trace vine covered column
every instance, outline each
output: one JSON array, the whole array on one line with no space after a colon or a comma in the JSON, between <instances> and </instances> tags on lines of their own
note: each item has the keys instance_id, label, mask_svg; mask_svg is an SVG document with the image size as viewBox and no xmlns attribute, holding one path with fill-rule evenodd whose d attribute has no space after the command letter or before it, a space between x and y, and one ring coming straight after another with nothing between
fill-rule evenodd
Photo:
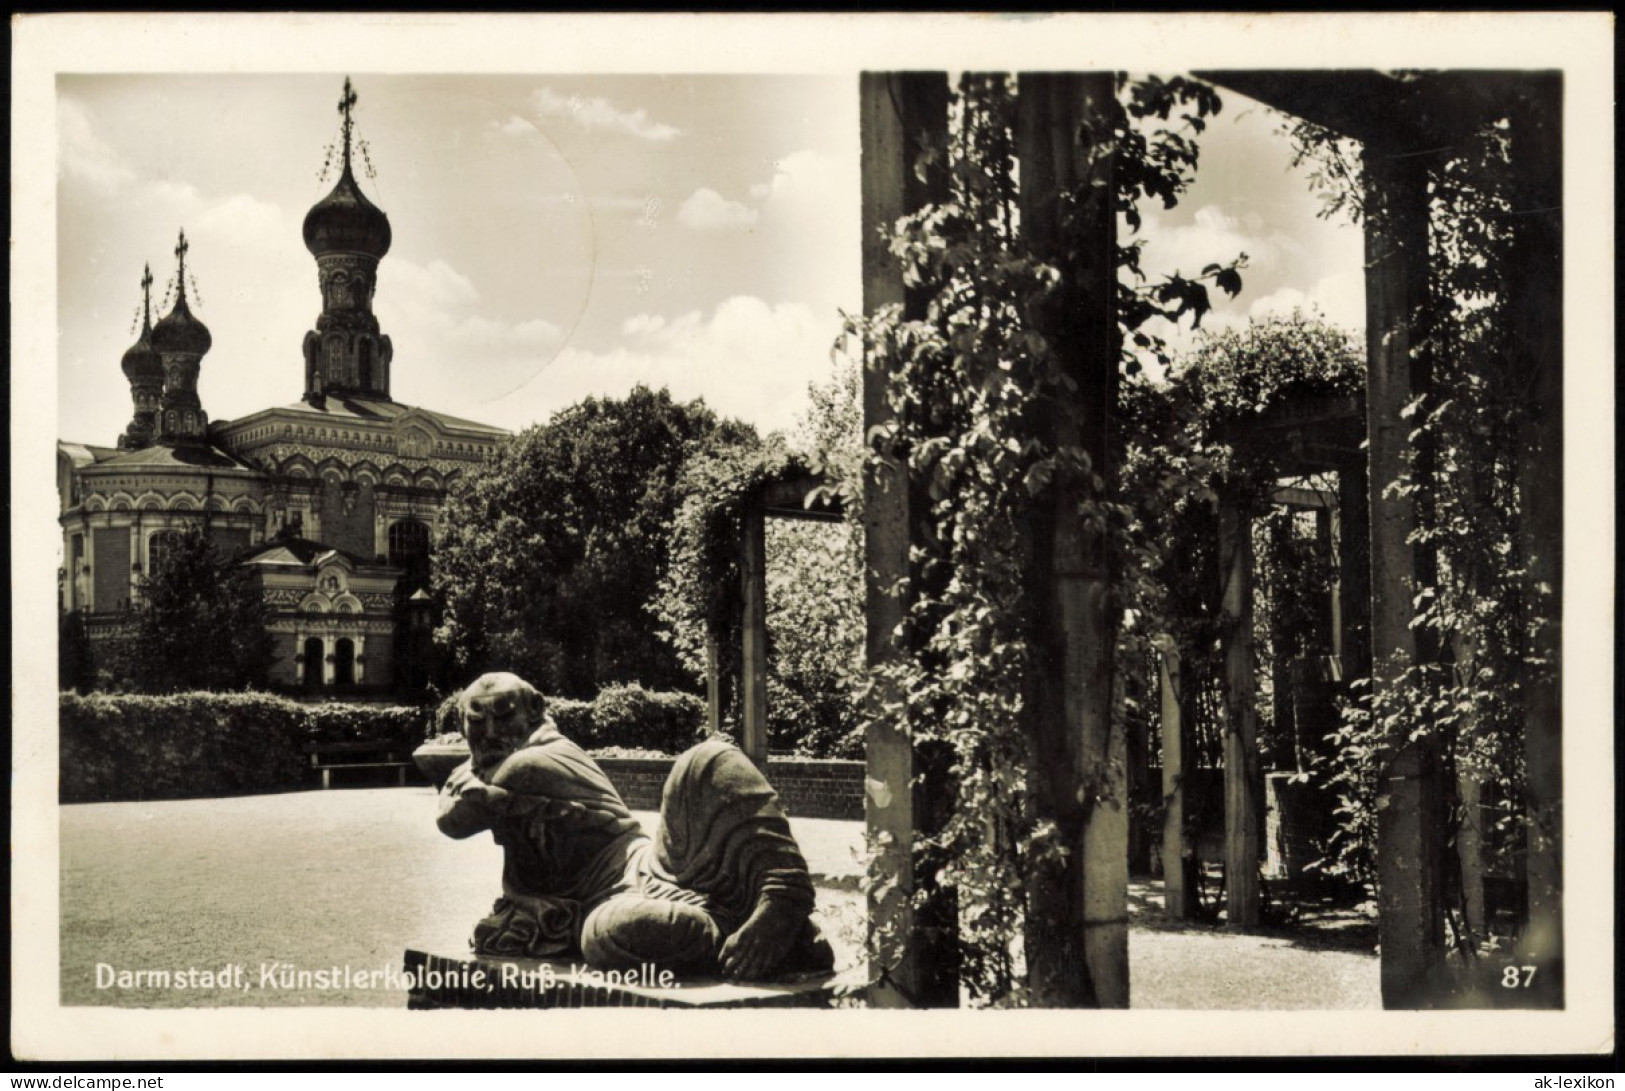
<instances>
[{"instance_id":1,"label":"vine covered column","mask_svg":"<svg viewBox=\"0 0 1625 1091\"><path fill-rule=\"evenodd\" d=\"M1112 489L1109 426L1117 373L1115 212L1112 203L1114 81L1111 74L1041 74L1019 77L1016 132L1020 172L1021 227L1032 255L1060 272L1053 290L1029 304L1029 322L1046 341L1057 372L1053 398L1041 403L1038 431L1057 453L1055 479L1034 506L1031 582L1037 621L1029 727L1038 768L1034 786L1037 818L1054 823L1067 854L1033 875L1026 959L1034 1005L1057 1007L1127 1007L1129 1000L1127 913L1128 784L1125 734L1112 723L1113 635L1107 542L1099 509L1089 510Z\"/></svg>"},{"instance_id":2,"label":"vine covered column","mask_svg":"<svg viewBox=\"0 0 1625 1091\"><path fill-rule=\"evenodd\" d=\"M1407 472L1414 450L1406 408L1431 391L1418 326L1426 300L1428 269L1428 178L1424 161L1368 147L1365 158L1367 191L1366 260L1368 367L1367 415L1369 450L1373 684L1379 691L1419 655L1417 631L1412 627L1414 587L1426 581L1413 537L1418 497L1388 489ZM1435 759L1426 743L1411 741L1401 745L1383 772L1379 792L1388 802L1378 810L1377 855L1382 997L1385 1008L1428 1007L1430 985L1442 956L1440 778ZM1432 486L1422 465L1415 466L1420 490Z\"/></svg>"},{"instance_id":3,"label":"vine covered column","mask_svg":"<svg viewBox=\"0 0 1625 1091\"><path fill-rule=\"evenodd\" d=\"M866 820L872 855L869 874L868 919L872 956L880 960L866 998L875 1007L953 1007L958 1005L957 903L949 893L938 888L916 845L916 835L932 833L951 790L940 770L921 761L909 729L903 695L881 680L870 690L866 740ZM904 318L923 318L928 300L926 292L905 287L902 266L890 252L885 235L900 218L946 197L947 187L940 160L916 171L921 147L946 145L949 87L946 73L865 73L860 76L863 289L865 313L872 318L886 307L902 305ZM864 485L866 660L872 670L900 659L907 605L901 590L910 575L911 517L907 466L892 452L883 451L866 466ZM869 351L863 370L863 407L865 435L883 434L898 424L890 396L892 378L882 355Z\"/></svg>"},{"instance_id":4,"label":"vine covered column","mask_svg":"<svg viewBox=\"0 0 1625 1091\"><path fill-rule=\"evenodd\" d=\"M1253 666L1253 555L1250 519L1233 505L1220 503L1220 560L1223 583L1222 612L1224 621L1222 636L1225 678L1225 722L1223 740L1224 848L1227 923L1232 927L1256 928L1260 922L1260 892L1258 866L1260 851L1261 776L1257 754L1256 699Z\"/></svg>"},{"instance_id":5,"label":"vine covered column","mask_svg":"<svg viewBox=\"0 0 1625 1091\"><path fill-rule=\"evenodd\" d=\"M1170 638L1167 648L1160 655L1160 691L1164 819L1162 841L1162 863L1164 883L1164 912L1171 919L1190 919L1194 908L1194 890L1187 882L1184 846L1185 809L1186 735L1181 706L1180 659L1177 647Z\"/></svg>"},{"instance_id":6,"label":"vine covered column","mask_svg":"<svg viewBox=\"0 0 1625 1091\"><path fill-rule=\"evenodd\" d=\"M1561 689L1563 578L1563 341L1562 86L1560 74L1530 75L1511 119L1517 230L1513 240L1515 260L1510 263L1509 308L1518 368L1527 392L1518 479L1524 503L1520 527L1534 627L1525 681L1524 730L1528 817L1527 850L1528 912L1527 954L1537 969L1531 988L1539 1005L1560 1008L1564 1005L1563 870L1563 733Z\"/></svg>"},{"instance_id":7,"label":"vine covered column","mask_svg":"<svg viewBox=\"0 0 1625 1091\"><path fill-rule=\"evenodd\" d=\"M742 750L765 774L768 760L767 715L767 653L765 512L759 502L753 502L744 513L740 569L742 582L741 597L742 688L741 733Z\"/></svg>"}]
</instances>

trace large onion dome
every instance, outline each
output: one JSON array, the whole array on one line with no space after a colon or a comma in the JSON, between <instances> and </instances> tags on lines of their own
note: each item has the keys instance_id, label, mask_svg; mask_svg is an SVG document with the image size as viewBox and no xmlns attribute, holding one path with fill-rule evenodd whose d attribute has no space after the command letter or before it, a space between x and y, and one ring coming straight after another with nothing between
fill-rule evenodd
<instances>
[{"instance_id":1,"label":"large onion dome","mask_svg":"<svg viewBox=\"0 0 1625 1091\"><path fill-rule=\"evenodd\" d=\"M212 344L212 337L207 327L189 311L183 283L172 310L153 327L151 338L152 347L161 354L182 353L200 356L208 352Z\"/></svg>"},{"instance_id":2,"label":"large onion dome","mask_svg":"<svg viewBox=\"0 0 1625 1091\"><path fill-rule=\"evenodd\" d=\"M127 378L132 381L143 379L162 379L162 359L152 342L153 329L149 320L143 323L142 333L138 341L125 352L122 358L122 369Z\"/></svg>"},{"instance_id":3,"label":"large onion dome","mask_svg":"<svg viewBox=\"0 0 1625 1091\"><path fill-rule=\"evenodd\" d=\"M303 238L308 250L315 256L336 253L359 253L381 258L388 252L393 237L387 215L364 196L347 163L342 175L332 192L309 210L303 224Z\"/></svg>"}]
</instances>

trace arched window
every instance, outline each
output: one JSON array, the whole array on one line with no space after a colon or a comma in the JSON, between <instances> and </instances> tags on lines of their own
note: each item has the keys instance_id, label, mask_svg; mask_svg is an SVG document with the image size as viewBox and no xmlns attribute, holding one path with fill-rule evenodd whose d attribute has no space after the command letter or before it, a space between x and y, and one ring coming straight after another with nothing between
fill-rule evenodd
<instances>
[{"instance_id":1,"label":"arched window","mask_svg":"<svg viewBox=\"0 0 1625 1091\"><path fill-rule=\"evenodd\" d=\"M370 389L373 384L372 365L372 341L367 338L362 338L359 345L359 385L364 389Z\"/></svg>"},{"instance_id":2,"label":"arched window","mask_svg":"<svg viewBox=\"0 0 1625 1091\"><path fill-rule=\"evenodd\" d=\"M161 530L149 536L147 555L148 563L146 571L149 578L156 576L178 546L182 536L180 532L172 530Z\"/></svg>"},{"instance_id":3,"label":"arched window","mask_svg":"<svg viewBox=\"0 0 1625 1091\"><path fill-rule=\"evenodd\" d=\"M302 658L303 670L303 686L308 689L319 688L322 684L324 669L324 642L319 638L309 638L304 642Z\"/></svg>"},{"instance_id":4,"label":"arched window","mask_svg":"<svg viewBox=\"0 0 1625 1091\"><path fill-rule=\"evenodd\" d=\"M427 576L430 548L430 533L427 525L415 519L405 519L390 526L388 538L389 552L389 565L407 570L409 578L417 579Z\"/></svg>"},{"instance_id":5,"label":"arched window","mask_svg":"<svg viewBox=\"0 0 1625 1091\"><path fill-rule=\"evenodd\" d=\"M336 641L334 656L334 686L352 686L355 681L355 659L354 642L348 638L341 638Z\"/></svg>"}]
</instances>

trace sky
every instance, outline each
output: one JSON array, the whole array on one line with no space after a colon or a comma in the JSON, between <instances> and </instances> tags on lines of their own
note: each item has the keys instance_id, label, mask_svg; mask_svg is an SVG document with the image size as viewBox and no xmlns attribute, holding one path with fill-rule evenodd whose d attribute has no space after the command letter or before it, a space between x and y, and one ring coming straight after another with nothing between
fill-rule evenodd
<instances>
[{"instance_id":1,"label":"sky","mask_svg":"<svg viewBox=\"0 0 1625 1091\"><path fill-rule=\"evenodd\" d=\"M806 405L807 384L828 380L842 313L861 309L857 99L854 76L637 75L451 76L357 75L357 128L376 176L359 175L363 189L390 217L395 243L380 265L374 310L394 345L392 392L395 399L518 430L590 395L620 396L641 382L770 429L791 427ZM186 229L193 309L214 335L198 384L204 408L217 421L300 399L304 387L300 343L320 311L315 265L299 234L305 212L333 187L337 169L319 180L327 150L338 142L342 72L329 75L62 75L57 78L59 425L63 439L111 444L131 416L129 393L118 362L137 334L142 264L152 263L157 306L174 274L176 232ZM1230 92L1204 138L1198 180L1176 209L1146 209L1144 266L1154 275L1249 255L1240 298L1217 297L1208 327L1304 304L1353 329L1363 321L1360 231L1322 220L1303 173L1292 171L1277 115Z\"/></svg>"}]
</instances>

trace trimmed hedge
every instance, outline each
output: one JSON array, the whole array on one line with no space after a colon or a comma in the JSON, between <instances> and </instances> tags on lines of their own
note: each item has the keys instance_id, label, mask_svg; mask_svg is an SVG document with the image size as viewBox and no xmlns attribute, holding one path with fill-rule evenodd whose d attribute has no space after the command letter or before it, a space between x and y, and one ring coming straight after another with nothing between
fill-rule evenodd
<instances>
[{"instance_id":1,"label":"trimmed hedge","mask_svg":"<svg viewBox=\"0 0 1625 1091\"><path fill-rule=\"evenodd\" d=\"M634 684L605 687L592 702L560 697L547 697L546 708L561 732L586 750L622 750L631 753L679 754L699 741L704 735L705 701L687 693L650 691ZM461 733L455 694L445 700L434 716L434 735Z\"/></svg>"},{"instance_id":2,"label":"trimmed hedge","mask_svg":"<svg viewBox=\"0 0 1625 1091\"><path fill-rule=\"evenodd\" d=\"M282 790L301 786L309 778L305 747L313 743L374 742L405 752L440 733L460 728L451 699L438 706L383 706L330 703L309 705L262 693L196 693L162 696L63 693L60 697L60 801L67 803L216 796ZM605 688L592 703L551 697L546 706L563 733L585 749L620 748L641 752L680 753L701 739L705 702L691 694L650 692L635 684Z\"/></svg>"},{"instance_id":3,"label":"trimmed hedge","mask_svg":"<svg viewBox=\"0 0 1625 1091\"><path fill-rule=\"evenodd\" d=\"M426 736L433 708L334 704L308 705L261 693L196 693L161 696L62 693L60 700L60 799L64 803L213 796L281 790L301 786L309 772L304 747L313 743L375 741L410 751Z\"/></svg>"},{"instance_id":4,"label":"trimmed hedge","mask_svg":"<svg viewBox=\"0 0 1625 1091\"><path fill-rule=\"evenodd\" d=\"M590 735L572 737L561 720L560 729L584 748L618 747L678 754L693 746L703 736L706 707L702 698L679 692L651 692L635 684L605 687L590 705Z\"/></svg>"}]
</instances>

